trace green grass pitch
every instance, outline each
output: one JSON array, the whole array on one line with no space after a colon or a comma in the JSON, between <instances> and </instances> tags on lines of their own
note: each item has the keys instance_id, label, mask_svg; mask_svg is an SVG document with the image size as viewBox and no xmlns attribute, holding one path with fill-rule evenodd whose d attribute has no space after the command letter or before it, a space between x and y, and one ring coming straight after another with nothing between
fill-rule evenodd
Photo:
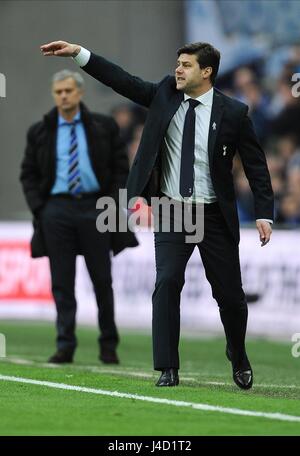
<instances>
[{"instance_id":1,"label":"green grass pitch","mask_svg":"<svg viewBox=\"0 0 300 456\"><path fill-rule=\"evenodd\" d=\"M249 339L247 345L248 354L254 370L254 388L249 391L239 390L232 382L230 363L225 359L223 338L211 338L207 339L182 336L180 351L181 356L180 385L175 388L158 388L154 386L158 373L152 371L152 351L150 334L121 330L121 343L118 351L121 361L119 366L102 365L98 359L97 332L95 328L79 327L77 331L79 344L73 365L53 366L46 363L47 359L55 350L54 341L56 335L52 323L0 321L0 332L6 336L7 358L0 358L0 402L1 406L0 423L0 435L85 435L108 436L165 436L266 435L300 435L300 421L293 419L289 421L247 414L225 413L214 408L210 410L194 408L193 403L268 414L277 413L300 418L300 358L293 358L291 354L291 343L276 342ZM6 377L15 377L101 390L99 395L90 391L61 389L44 384L38 384L10 381ZM156 402L157 398L172 401L168 403ZM114 392L125 393L124 397L110 394ZM174 401L189 403L185 406L179 405Z\"/></svg>"}]
</instances>

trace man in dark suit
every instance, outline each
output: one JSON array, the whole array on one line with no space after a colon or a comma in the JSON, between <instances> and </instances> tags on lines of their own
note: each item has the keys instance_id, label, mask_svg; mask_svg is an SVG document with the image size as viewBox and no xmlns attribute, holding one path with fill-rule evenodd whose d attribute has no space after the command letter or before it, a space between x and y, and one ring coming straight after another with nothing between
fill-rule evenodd
<instances>
[{"instance_id":1,"label":"man in dark suit","mask_svg":"<svg viewBox=\"0 0 300 456\"><path fill-rule=\"evenodd\" d=\"M250 389L253 382L253 372L246 353L245 340L247 320L247 305L244 292L242 288L238 247L239 239L239 224L231 169L234 153L238 150L254 196L256 223L263 246L270 240L273 215L273 193L264 153L258 142L248 115L248 106L226 96L213 87L219 69L220 53L208 43L196 43L185 46L177 51L178 58L175 76L167 76L157 84L144 81L127 73L120 67L78 45L57 41L40 47L45 56L71 56L89 74L131 100L149 108L148 115L139 147L127 182L128 198L144 196L150 204L152 197L163 194L177 201L192 205L193 211L199 202L204 201L204 239L197 245L204 265L206 276L212 286L212 293L218 304L227 342L226 354L232 365L234 382L242 389ZM183 285L186 265L196 244L185 242L185 232L159 232L155 233L155 246L157 275L153 301L153 338L154 368L162 372L156 386L176 386L179 382L179 361L178 350L180 323L180 295Z\"/></svg>"},{"instance_id":2,"label":"man in dark suit","mask_svg":"<svg viewBox=\"0 0 300 456\"><path fill-rule=\"evenodd\" d=\"M97 215L96 202L100 196L109 196L117 200L119 188L124 187L128 173L128 163L127 154L119 135L119 130L114 120L110 117L90 112L81 101L83 93L83 77L78 73L64 70L54 75L52 91L56 106L39 122L30 127L20 177L27 202L34 216L34 233L31 244L33 257L48 255L50 262L52 289L57 311L57 351L48 361L52 363L61 363L72 362L77 343L75 331L76 303L74 289L76 255L83 254L94 288L98 307L99 339L99 357L103 363L119 363L116 349L119 341L119 337L114 318L114 302L112 284L110 249L116 254L127 247L138 245L132 232L120 233L98 232L96 226Z\"/></svg>"}]
</instances>

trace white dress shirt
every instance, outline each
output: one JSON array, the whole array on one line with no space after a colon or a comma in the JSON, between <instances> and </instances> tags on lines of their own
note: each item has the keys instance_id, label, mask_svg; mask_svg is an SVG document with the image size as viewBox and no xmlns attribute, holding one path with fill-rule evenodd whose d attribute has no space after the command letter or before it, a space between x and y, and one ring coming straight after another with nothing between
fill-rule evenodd
<instances>
[{"instance_id":1,"label":"white dress shirt","mask_svg":"<svg viewBox=\"0 0 300 456\"><path fill-rule=\"evenodd\" d=\"M183 198L180 194L179 188L180 180L181 153L184 124L186 113L189 107L188 99L192 98L184 93L184 99L172 119L164 138L162 162L161 191L168 196L180 201L191 202L198 202L211 203L217 201L211 179L209 167L208 152L208 137L213 98L213 87L211 89L195 99L200 103L195 109L195 149L194 172L194 190L190 197Z\"/></svg>"},{"instance_id":2,"label":"white dress shirt","mask_svg":"<svg viewBox=\"0 0 300 456\"><path fill-rule=\"evenodd\" d=\"M194 191L190 198L184 198L184 201L211 203L217 200L212 184L210 175L208 157L208 136L213 96L213 87L211 89L196 99L201 103L195 109L196 116L195 127L195 156L194 169L195 173L194 186ZM162 166L161 191L169 196L182 201L183 199L179 192L180 172L181 147L185 114L188 108L188 95L184 94L184 99L171 121L165 136L163 149ZM80 52L72 59L81 67L85 66L88 62L92 53L82 46ZM273 221L268 219L256 219L266 221L273 224Z\"/></svg>"},{"instance_id":3,"label":"white dress shirt","mask_svg":"<svg viewBox=\"0 0 300 456\"><path fill-rule=\"evenodd\" d=\"M83 47L81 47L80 51L77 56L71 58L81 67L85 66L88 62L90 58L91 52Z\"/></svg>"}]
</instances>

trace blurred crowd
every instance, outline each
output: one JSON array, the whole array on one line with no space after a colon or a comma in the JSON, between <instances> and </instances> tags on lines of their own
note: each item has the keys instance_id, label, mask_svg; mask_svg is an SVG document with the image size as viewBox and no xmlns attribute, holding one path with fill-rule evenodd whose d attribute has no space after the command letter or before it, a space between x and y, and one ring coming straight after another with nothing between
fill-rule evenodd
<instances>
[{"instance_id":1,"label":"blurred crowd","mask_svg":"<svg viewBox=\"0 0 300 456\"><path fill-rule=\"evenodd\" d=\"M280 56L280 52L276 54L276 62L269 60L255 62L248 66L241 67L219 78L216 86L229 95L241 100L249 106L249 114L253 122L254 128L266 155L275 197L275 222L289 228L296 228L300 226L300 97L295 96L297 89L295 85L297 81L292 80L292 75L298 73L300 82L300 44L289 47ZM127 146L129 161L131 166L138 147L147 113L145 109L133 104L126 103L116 106L112 113L120 128L122 136ZM240 160L237 153L234 162L233 172L237 196L239 217L241 224L254 223L254 212L253 197ZM298 90L300 96L300 86Z\"/></svg>"}]
</instances>

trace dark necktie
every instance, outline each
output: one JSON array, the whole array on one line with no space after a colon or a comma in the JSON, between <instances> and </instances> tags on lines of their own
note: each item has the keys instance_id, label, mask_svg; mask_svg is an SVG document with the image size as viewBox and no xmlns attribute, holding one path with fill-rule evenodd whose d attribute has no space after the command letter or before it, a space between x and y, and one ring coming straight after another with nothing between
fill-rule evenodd
<instances>
[{"instance_id":1,"label":"dark necktie","mask_svg":"<svg viewBox=\"0 0 300 456\"><path fill-rule=\"evenodd\" d=\"M193 194L194 180L194 160L195 138L195 107L201 103L194 99L188 99L189 104L189 108L186 114L185 119L183 133L181 155L180 180L180 193L182 197L189 197Z\"/></svg>"},{"instance_id":2,"label":"dark necktie","mask_svg":"<svg viewBox=\"0 0 300 456\"><path fill-rule=\"evenodd\" d=\"M78 145L76 131L76 124L74 121L71 125L70 136L70 143L68 167L68 184L69 192L75 195L82 192L82 187L81 183L79 166Z\"/></svg>"}]
</instances>

